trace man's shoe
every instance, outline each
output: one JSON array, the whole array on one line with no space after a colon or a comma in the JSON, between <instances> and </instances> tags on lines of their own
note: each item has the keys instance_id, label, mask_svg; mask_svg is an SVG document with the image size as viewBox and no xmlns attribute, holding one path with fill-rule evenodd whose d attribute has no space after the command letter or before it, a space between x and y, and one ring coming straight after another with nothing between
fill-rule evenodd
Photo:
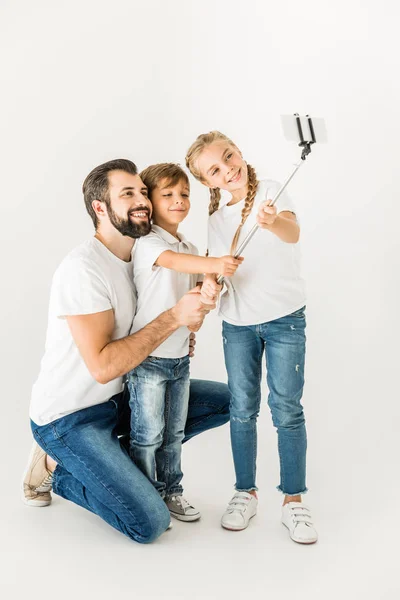
<instances>
[{"instance_id":1,"label":"man's shoe","mask_svg":"<svg viewBox=\"0 0 400 600\"><path fill-rule=\"evenodd\" d=\"M192 505L181 495L172 495L165 498L165 502L170 512L171 516L179 520L189 522L198 520L201 516L200 512Z\"/></svg>"},{"instance_id":2,"label":"man's shoe","mask_svg":"<svg viewBox=\"0 0 400 600\"><path fill-rule=\"evenodd\" d=\"M225 512L222 517L221 522L222 527L229 530L238 531L245 529L248 525L251 518L256 515L257 510L258 500L254 495L246 492L236 492L229 503Z\"/></svg>"},{"instance_id":3,"label":"man's shoe","mask_svg":"<svg viewBox=\"0 0 400 600\"><path fill-rule=\"evenodd\" d=\"M298 543L305 544L311 544L316 542L318 538L318 535L314 526L309 507L303 503L295 502L289 502L282 507L282 522L288 529L292 540Z\"/></svg>"},{"instance_id":4,"label":"man's shoe","mask_svg":"<svg viewBox=\"0 0 400 600\"><path fill-rule=\"evenodd\" d=\"M52 473L46 467L46 454L35 442L32 448L26 470L24 474L23 485L23 499L24 503L30 506L41 507L49 505L52 500L51 494L52 482Z\"/></svg>"}]
</instances>

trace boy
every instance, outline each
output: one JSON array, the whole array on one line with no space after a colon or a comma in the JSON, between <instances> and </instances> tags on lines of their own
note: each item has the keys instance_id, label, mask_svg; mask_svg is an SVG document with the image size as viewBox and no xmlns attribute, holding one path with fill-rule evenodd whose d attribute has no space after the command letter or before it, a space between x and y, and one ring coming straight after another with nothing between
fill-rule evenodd
<instances>
[{"instance_id":1,"label":"boy","mask_svg":"<svg viewBox=\"0 0 400 600\"><path fill-rule=\"evenodd\" d=\"M183 497L181 462L181 450L187 413L189 393L189 328L181 327L156 349L137 367L128 374L131 412L131 432L130 449L131 457L163 497L172 516L183 521L194 521L200 519L200 512ZM138 241L134 255L134 281L138 294L137 308L131 334L141 329L158 315L172 306L187 292L197 285L200 273L219 273L227 277L233 275L242 260L227 256L216 258L198 256L197 248L178 233L178 227L190 211L190 190L188 176L177 164L163 163L148 167L139 175L147 187L153 207L153 226L150 233Z\"/></svg>"}]
</instances>

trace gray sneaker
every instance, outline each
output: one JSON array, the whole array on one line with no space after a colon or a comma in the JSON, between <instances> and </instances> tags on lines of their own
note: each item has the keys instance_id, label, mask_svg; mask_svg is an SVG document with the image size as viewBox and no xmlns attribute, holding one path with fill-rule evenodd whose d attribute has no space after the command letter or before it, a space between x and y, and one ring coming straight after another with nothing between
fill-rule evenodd
<instances>
[{"instance_id":1,"label":"gray sneaker","mask_svg":"<svg viewBox=\"0 0 400 600\"><path fill-rule=\"evenodd\" d=\"M179 520L188 522L193 521L200 519L201 515L199 511L193 506L181 495L172 495L165 498L166 504L170 512L171 516Z\"/></svg>"},{"instance_id":2,"label":"gray sneaker","mask_svg":"<svg viewBox=\"0 0 400 600\"><path fill-rule=\"evenodd\" d=\"M46 506L50 504L52 500L51 494L52 484L52 473L46 469L46 454L35 442L30 453L29 461L24 474L23 485L23 499L24 503L31 506L40 507Z\"/></svg>"}]
</instances>

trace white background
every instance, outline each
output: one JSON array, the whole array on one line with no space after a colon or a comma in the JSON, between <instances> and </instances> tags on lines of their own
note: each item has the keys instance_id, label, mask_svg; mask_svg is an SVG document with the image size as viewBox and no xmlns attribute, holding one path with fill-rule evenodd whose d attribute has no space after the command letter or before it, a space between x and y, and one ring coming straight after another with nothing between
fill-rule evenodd
<instances>
[{"instance_id":1,"label":"white background","mask_svg":"<svg viewBox=\"0 0 400 600\"><path fill-rule=\"evenodd\" d=\"M1 347L2 415L1 568L5 597L108 598L118 595L140 598L235 598L260 594L266 597L398 599L397 561L399 476L398 294L399 282L399 81L400 53L395 0L373 0L189 1L0 1L1 110L0 115L1 221ZM308 283L308 335L307 380L304 399L309 431L308 496L321 537L317 545L305 548L292 543L279 521L278 468L275 434L265 405L260 416L258 476L260 491L259 513L246 531L235 535L221 529L218 521L234 485L228 427L208 433L184 447L184 462L186 495L202 510L203 519L197 524L178 524L151 547L132 543L90 514L58 498L46 510L30 509L20 502L19 483L31 443L28 414L30 392L44 347L48 293L53 271L67 252L93 232L81 195L82 180L95 165L118 156L132 159L141 168L157 161L184 161L185 151L198 134L216 128L230 136L261 175L282 181L298 158L298 148L284 140L278 115L297 112L325 117L330 143L316 147L289 189L301 217L304 273ZM212 315L200 333L193 375L225 381L218 318ZM208 198L206 189L193 182L191 213L182 231L204 251Z\"/></svg>"}]
</instances>

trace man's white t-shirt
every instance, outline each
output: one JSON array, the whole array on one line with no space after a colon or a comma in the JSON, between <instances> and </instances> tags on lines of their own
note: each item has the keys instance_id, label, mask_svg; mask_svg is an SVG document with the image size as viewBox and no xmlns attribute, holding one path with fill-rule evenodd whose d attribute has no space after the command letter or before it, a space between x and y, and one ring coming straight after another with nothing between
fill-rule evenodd
<instances>
[{"instance_id":1,"label":"man's white t-shirt","mask_svg":"<svg viewBox=\"0 0 400 600\"><path fill-rule=\"evenodd\" d=\"M300 249L298 243L294 244L281 241L275 234L265 229L259 229L251 240L243 252L244 260L233 277L225 279L226 287L221 295L218 314L228 323L241 326L260 324L286 316L304 306L305 302L305 285L300 273ZM225 204L210 216L208 230L208 248L210 256L220 256L229 254L233 237L241 221L241 214L245 200L239 202L230 206ZM272 200L280 186L276 181L264 180L259 183L252 210L241 231L237 248L255 224L258 211L261 203L268 199ZM283 211L295 212L294 205L285 191L280 197L276 204L278 214Z\"/></svg>"},{"instance_id":2,"label":"man's white t-shirt","mask_svg":"<svg viewBox=\"0 0 400 600\"><path fill-rule=\"evenodd\" d=\"M115 322L113 340L125 337L129 334L136 306L136 296L133 282L132 261L125 262L114 255L95 237L75 248L62 262L54 274L51 290L45 350L38 379L33 386L30 409L30 418L39 425L43 425L76 411L108 401L115 394L121 391L123 386L122 376L105 384L98 383L89 372L72 337L67 321L66 316L91 314L113 309Z\"/></svg>"},{"instance_id":3,"label":"man's white t-shirt","mask_svg":"<svg viewBox=\"0 0 400 600\"><path fill-rule=\"evenodd\" d=\"M196 247L185 239L183 235L179 233L180 241L161 227L153 225L152 230L148 235L139 239L136 245L134 256L134 281L137 292L137 311L135 316L131 333L137 332L163 312L173 307L190 289L194 288L201 277L194 274L181 273L171 269L155 266L156 261L162 253L169 250L178 253L192 254L199 255ZM189 337L190 333L187 327L181 327L152 352L150 356L162 358L181 358L187 355L189 351Z\"/></svg>"}]
</instances>

